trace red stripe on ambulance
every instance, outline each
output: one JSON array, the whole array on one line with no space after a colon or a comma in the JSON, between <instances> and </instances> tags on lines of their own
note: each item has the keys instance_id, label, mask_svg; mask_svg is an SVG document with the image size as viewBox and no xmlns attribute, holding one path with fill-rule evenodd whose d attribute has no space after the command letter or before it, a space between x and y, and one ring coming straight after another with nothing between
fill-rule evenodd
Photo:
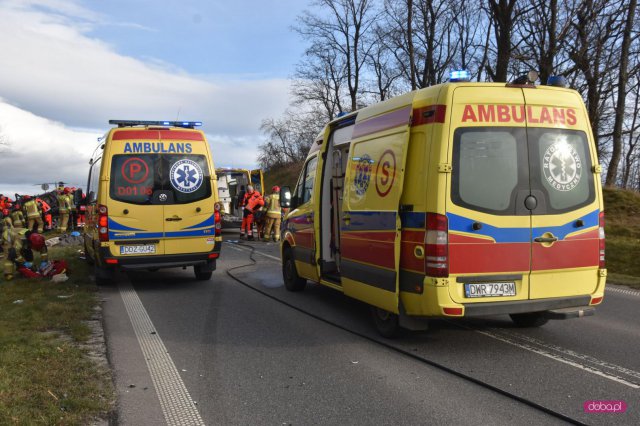
<instances>
[{"instance_id":1,"label":"red stripe on ambulance","mask_svg":"<svg viewBox=\"0 0 640 426\"><path fill-rule=\"evenodd\" d=\"M524 272L530 270L530 242L523 243L502 243L498 244L494 243L482 244L449 244L450 274L491 273Z\"/></svg>"}]
</instances>

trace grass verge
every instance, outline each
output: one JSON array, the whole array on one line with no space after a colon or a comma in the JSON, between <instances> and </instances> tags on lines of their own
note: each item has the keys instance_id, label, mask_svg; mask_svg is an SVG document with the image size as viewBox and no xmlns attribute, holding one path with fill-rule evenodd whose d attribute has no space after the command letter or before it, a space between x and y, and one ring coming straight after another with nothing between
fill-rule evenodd
<instances>
[{"instance_id":1,"label":"grass verge","mask_svg":"<svg viewBox=\"0 0 640 426\"><path fill-rule=\"evenodd\" d=\"M31 279L17 278L8 282L0 278L0 424L44 424L85 425L107 417L115 401L115 394L109 370L96 364L88 359L87 350L80 346L90 338L92 332L86 322L94 316L94 310L97 305L97 287L89 279L88 269L84 261L79 259L78 246L54 247L49 250L49 259L65 259L69 265L69 280L63 283L54 283L47 279Z\"/></svg>"},{"instance_id":2,"label":"grass verge","mask_svg":"<svg viewBox=\"0 0 640 426\"><path fill-rule=\"evenodd\" d=\"M603 192L605 209L606 255L608 274L607 282L625 285L635 288L640 288L640 238L640 195L632 191L605 188Z\"/></svg>"}]
</instances>

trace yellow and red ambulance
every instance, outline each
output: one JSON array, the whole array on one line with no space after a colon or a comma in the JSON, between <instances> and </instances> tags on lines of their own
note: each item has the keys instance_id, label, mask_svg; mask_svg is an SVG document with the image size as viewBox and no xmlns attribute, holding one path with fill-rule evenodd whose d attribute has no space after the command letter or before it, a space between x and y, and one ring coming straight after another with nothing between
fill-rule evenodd
<instances>
[{"instance_id":1,"label":"yellow and red ambulance","mask_svg":"<svg viewBox=\"0 0 640 426\"><path fill-rule=\"evenodd\" d=\"M193 266L196 278L200 280L210 279L221 250L221 222L215 171L209 146L203 132L195 128L200 122L139 121L135 120L110 120L110 124L118 125L107 132L91 160L87 189L87 223L84 229L84 241L87 262L94 263L97 283L106 283L110 281L116 268L154 270L160 268Z\"/></svg>"},{"instance_id":2,"label":"yellow and red ambulance","mask_svg":"<svg viewBox=\"0 0 640 426\"><path fill-rule=\"evenodd\" d=\"M549 85L535 85L525 77L524 83L473 83L458 75L451 82L411 92L341 117L327 124L313 143L294 192L283 187L283 207L290 201L291 209L283 225L281 249L284 282L289 290L303 290L307 280L318 282L371 305L372 316L380 334L392 337L400 327L422 329L425 318L508 314L518 326L540 326L548 320L591 315L603 298L607 272L604 263L604 217L599 165L586 109L580 96L575 90Z\"/></svg>"}]
</instances>

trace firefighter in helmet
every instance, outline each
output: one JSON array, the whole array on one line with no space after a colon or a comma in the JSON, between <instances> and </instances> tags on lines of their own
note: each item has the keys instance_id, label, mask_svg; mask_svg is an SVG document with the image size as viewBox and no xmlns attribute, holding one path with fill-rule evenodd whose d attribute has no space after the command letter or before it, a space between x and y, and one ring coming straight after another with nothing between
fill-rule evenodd
<instances>
[{"instance_id":1,"label":"firefighter in helmet","mask_svg":"<svg viewBox=\"0 0 640 426\"><path fill-rule=\"evenodd\" d=\"M280 229L282 214L282 209L280 205L280 187L276 185L272 187L272 192L269 196L265 197L265 205L267 210L266 215L266 222L264 232L264 241L269 241L272 227L274 232L274 241L278 242L280 239Z\"/></svg>"},{"instance_id":2,"label":"firefighter in helmet","mask_svg":"<svg viewBox=\"0 0 640 426\"><path fill-rule=\"evenodd\" d=\"M13 223L13 227L16 228L21 228L25 227L26 223L21 207L17 202L13 207L13 211L11 213L11 218Z\"/></svg>"},{"instance_id":3,"label":"firefighter in helmet","mask_svg":"<svg viewBox=\"0 0 640 426\"><path fill-rule=\"evenodd\" d=\"M6 254L8 250L8 235L10 230L13 226L9 211L6 207L1 212L2 221L0 223L0 253Z\"/></svg>"},{"instance_id":4,"label":"firefighter in helmet","mask_svg":"<svg viewBox=\"0 0 640 426\"><path fill-rule=\"evenodd\" d=\"M69 198L67 196L68 192L68 188L66 188L59 192L57 197L58 205L58 211L59 213L57 230L61 232L66 232L69 220L70 206Z\"/></svg>"},{"instance_id":5,"label":"firefighter in helmet","mask_svg":"<svg viewBox=\"0 0 640 426\"><path fill-rule=\"evenodd\" d=\"M12 228L9 233L8 238L9 239L7 256L4 262L4 276L6 280L10 280L14 277L16 270L16 266L21 267L29 267L33 264L34 258L33 251L39 251L42 262L46 263L48 259L48 253L44 238L41 234L23 229Z\"/></svg>"},{"instance_id":6,"label":"firefighter in helmet","mask_svg":"<svg viewBox=\"0 0 640 426\"><path fill-rule=\"evenodd\" d=\"M243 210L243 218L241 228L240 238L244 238L245 232L248 240L254 240L253 231L254 213L260 209L260 207L264 205L264 201L260 193L254 189L253 185L248 185L247 190L243 198L242 204Z\"/></svg>"},{"instance_id":7,"label":"firefighter in helmet","mask_svg":"<svg viewBox=\"0 0 640 426\"><path fill-rule=\"evenodd\" d=\"M36 224L37 224L37 233L43 233L44 224L42 219L42 215L40 207L35 199L28 195L23 196L24 201L23 208L26 214L28 224L27 228L29 231L33 231Z\"/></svg>"}]
</instances>

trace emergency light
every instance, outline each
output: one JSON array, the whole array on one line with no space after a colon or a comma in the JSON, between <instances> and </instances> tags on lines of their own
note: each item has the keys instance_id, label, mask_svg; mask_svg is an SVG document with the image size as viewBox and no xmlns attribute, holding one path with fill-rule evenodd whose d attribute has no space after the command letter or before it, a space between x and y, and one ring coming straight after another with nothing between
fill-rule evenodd
<instances>
[{"instance_id":1,"label":"emergency light","mask_svg":"<svg viewBox=\"0 0 640 426\"><path fill-rule=\"evenodd\" d=\"M177 127L192 128L202 126L202 122L198 121L156 121L134 120L109 120L109 124L115 124L119 127L125 127L141 125L148 126L168 126Z\"/></svg>"},{"instance_id":2,"label":"emergency light","mask_svg":"<svg viewBox=\"0 0 640 426\"><path fill-rule=\"evenodd\" d=\"M560 87L567 87L567 83L565 78L562 76L549 76L547 80L547 85L551 86Z\"/></svg>"},{"instance_id":3,"label":"emergency light","mask_svg":"<svg viewBox=\"0 0 640 426\"><path fill-rule=\"evenodd\" d=\"M471 76L469 71L467 70L454 70L450 72L450 76L449 81L452 82L466 82L470 81Z\"/></svg>"}]
</instances>

